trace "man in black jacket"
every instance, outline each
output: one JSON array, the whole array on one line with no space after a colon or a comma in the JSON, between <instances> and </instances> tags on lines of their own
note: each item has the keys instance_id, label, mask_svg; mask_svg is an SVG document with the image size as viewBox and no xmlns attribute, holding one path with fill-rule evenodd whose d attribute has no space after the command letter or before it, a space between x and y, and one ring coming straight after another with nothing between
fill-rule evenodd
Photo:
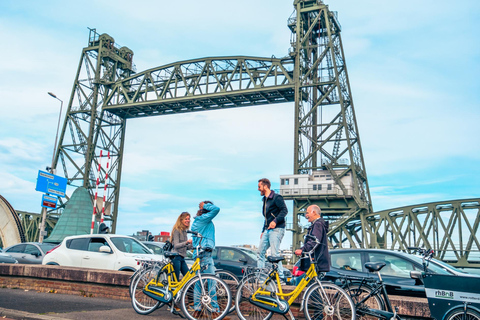
<instances>
[{"instance_id":1,"label":"man in black jacket","mask_svg":"<svg viewBox=\"0 0 480 320\"><path fill-rule=\"evenodd\" d=\"M280 256L280 245L285 233L285 218L288 212L283 197L270 189L271 185L269 180L265 178L258 180L258 189L263 197L263 208L262 212L264 217L264 221L260 241L259 249L257 257L257 265L260 269L265 267L265 254L268 248L271 248L271 256ZM283 263L279 262L279 275L281 279L284 279L282 264Z\"/></svg>"},{"instance_id":2,"label":"man in black jacket","mask_svg":"<svg viewBox=\"0 0 480 320\"><path fill-rule=\"evenodd\" d=\"M306 215L305 216L311 224L308 229L307 234L313 236L320 241L320 245L314 250L314 257L316 264L317 272L325 272L330 271L330 257L328 248L328 244L327 235L329 223L322 218L321 217L321 212L320 208L316 205L310 205L307 209ZM306 237L304 245L301 249L294 250L296 255L300 255L304 252L312 250L316 243L313 239Z\"/></svg>"}]
</instances>

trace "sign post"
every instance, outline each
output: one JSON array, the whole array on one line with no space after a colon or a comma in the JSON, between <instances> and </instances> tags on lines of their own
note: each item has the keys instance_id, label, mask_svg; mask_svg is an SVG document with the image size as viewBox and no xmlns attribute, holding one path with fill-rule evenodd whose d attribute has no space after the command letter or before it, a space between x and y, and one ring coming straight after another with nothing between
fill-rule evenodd
<instances>
[{"instance_id":1,"label":"sign post","mask_svg":"<svg viewBox=\"0 0 480 320\"><path fill-rule=\"evenodd\" d=\"M36 187L35 190L41 192L45 193L42 197L42 219L40 229L39 242L42 243L44 238L47 234L45 230L45 222L46 218L47 208L56 209L58 197L65 197L66 188L68 179L58 176L51 173L39 170L38 174Z\"/></svg>"}]
</instances>

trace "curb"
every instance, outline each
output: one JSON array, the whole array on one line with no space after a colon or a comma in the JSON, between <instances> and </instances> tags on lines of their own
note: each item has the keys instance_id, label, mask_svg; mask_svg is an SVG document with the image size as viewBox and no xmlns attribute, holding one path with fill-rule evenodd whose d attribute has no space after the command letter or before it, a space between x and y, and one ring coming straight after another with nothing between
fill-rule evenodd
<instances>
[{"instance_id":1,"label":"curb","mask_svg":"<svg viewBox=\"0 0 480 320\"><path fill-rule=\"evenodd\" d=\"M71 320L71 319L50 315L45 315L26 312L22 311L3 308L0 307L0 317L5 318L7 318L19 320Z\"/></svg>"}]
</instances>

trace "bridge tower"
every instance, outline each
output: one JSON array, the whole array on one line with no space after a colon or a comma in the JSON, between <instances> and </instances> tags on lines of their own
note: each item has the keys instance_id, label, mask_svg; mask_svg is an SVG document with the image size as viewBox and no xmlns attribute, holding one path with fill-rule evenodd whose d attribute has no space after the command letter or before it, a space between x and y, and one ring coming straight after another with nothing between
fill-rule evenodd
<instances>
[{"instance_id":1,"label":"bridge tower","mask_svg":"<svg viewBox=\"0 0 480 320\"><path fill-rule=\"evenodd\" d=\"M294 3L295 11L287 22L292 33L290 55L294 59L295 97L295 115L294 174L281 176L280 192L286 200L294 200L293 225L293 248L298 248L303 240L304 229L299 225L299 216L303 215L310 204L319 204L325 219L330 221L331 226L329 235L333 245L338 246L350 236L346 229L349 222L355 220L372 211L372 207L367 178L351 92L341 37L341 27L336 15L321 0L296 0ZM365 247L366 234L359 239L348 239Z\"/></svg>"},{"instance_id":2,"label":"bridge tower","mask_svg":"<svg viewBox=\"0 0 480 320\"><path fill-rule=\"evenodd\" d=\"M91 29L87 48L83 48L72 91L69 101L67 111L54 161L54 169L63 170L63 174L68 180L68 184L75 187L84 187L94 196L98 178L101 185L107 184L107 192L106 205L110 204L108 209L112 214L105 219L112 219L111 231L115 231L117 218L118 198L119 193L126 120L102 109L103 104L115 82L130 76L135 73L132 61L133 51L126 47L119 47L111 36L105 34L99 35L95 29ZM108 172L106 166L108 153L110 157ZM101 165L100 150L103 154L103 164Z\"/></svg>"}]
</instances>

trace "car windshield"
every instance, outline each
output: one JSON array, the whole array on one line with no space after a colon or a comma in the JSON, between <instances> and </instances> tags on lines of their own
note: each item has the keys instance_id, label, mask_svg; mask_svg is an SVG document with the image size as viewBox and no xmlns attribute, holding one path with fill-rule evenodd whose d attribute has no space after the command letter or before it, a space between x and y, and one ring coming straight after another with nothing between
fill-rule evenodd
<instances>
[{"instance_id":1,"label":"car windshield","mask_svg":"<svg viewBox=\"0 0 480 320\"><path fill-rule=\"evenodd\" d=\"M256 260L257 258L257 257L256 253L250 250L246 249L242 249L240 248L241 251L249 256L253 259Z\"/></svg>"},{"instance_id":2,"label":"car windshield","mask_svg":"<svg viewBox=\"0 0 480 320\"><path fill-rule=\"evenodd\" d=\"M151 254L151 253L148 248L143 245L137 240L132 238L122 237L111 237L111 241L112 241L116 248L122 252L128 253L145 254Z\"/></svg>"},{"instance_id":3,"label":"car windshield","mask_svg":"<svg viewBox=\"0 0 480 320\"><path fill-rule=\"evenodd\" d=\"M433 272L438 274L442 274L449 275L453 274L452 272L448 271L444 268L434 263L430 263L428 266L428 269ZM419 257L414 255L410 255L411 258L421 264L422 264L422 258Z\"/></svg>"},{"instance_id":4,"label":"car windshield","mask_svg":"<svg viewBox=\"0 0 480 320\"><path fill-rule=\"evenodd\" d=\"M466 272L455 267L443 261L435 259L432 259L431 262L444 267L447 269L450 269L455 271L459 273L468 274L468 272Z\"/></svg>"}]
</instances>

